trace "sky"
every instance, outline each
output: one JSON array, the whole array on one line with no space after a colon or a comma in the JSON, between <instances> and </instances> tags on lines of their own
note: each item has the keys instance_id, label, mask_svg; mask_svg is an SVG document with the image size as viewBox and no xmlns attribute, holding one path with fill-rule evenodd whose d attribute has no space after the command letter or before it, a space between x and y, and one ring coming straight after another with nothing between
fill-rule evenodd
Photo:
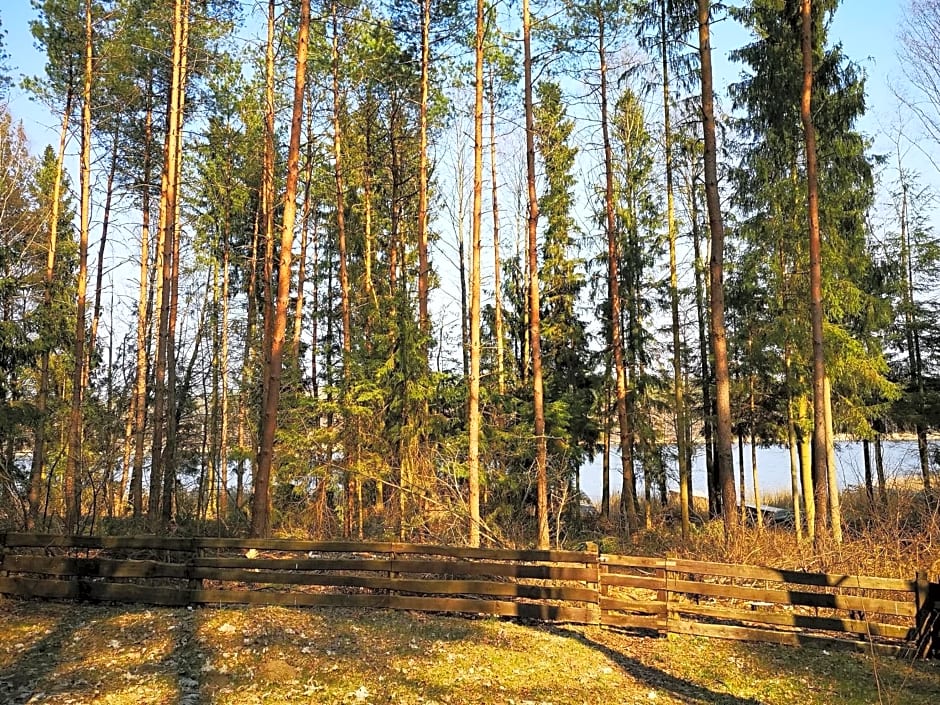
<instances>
[{"instance_id":1,"label":"sky","mask_svg":"<svg viewBox=\"0 0 940 705\"><path fill-rule=\"evenodd\" d=\"M899 27L907 0L844 0L835 15L829 34L830 42L842 42L845 55L860 65L867 77L868 111L858 127L873 140L873 152L890 155L895 149L890 133L898 123L907 123L905 128L912 137L908 158L911 166L927 181L940 188L940 174L923 153L926 142L918 140L919 130L915 119L900 107L895 91L904 91L904 79L898 56ZM6 33L5 41L14 78L18 84L22 76L42 76L46 58L35 49L28 23L36 15L29 0L5 0L0 7L0 22ZM23 121L34 153L39 153L46 144L57 144L59 120L43 106L32 100L27 92L17 86L10 91L9 108L15 118ZM727 53L749 41L748 32L731 19L715 22L713 29L716 86L722 91L740 78L741 67L727 60Z\"/></svg>"},{"instance_id":2,"label":"sky","mask_svg":"<svg viewBox=\"0 0 940 705\"><path fill-rule=\"evenodd\" d=\"M870 112L863 121L862 130L875 138L876 151L890 149L890 142L883 142L881 133L897 116L897 102L891 86L902 82L902 74L897 57L897 43L898 27L906 0L845 0L837 11L829 38L843 44L846 55L861 65L867 75ZM45 58L34 47L27 23L36 15L29 0L4 0L0 9L0 21L6 33L5 40L14 77L42 74ZM11 91L10 108L13 115L23 120L36 152L46 143L56 142L57 119L41 106L33 103L21 88ZM730 20L716 22L714 29L714 49L716 53L716 83L723 87L738 79L740 68L724 59L728 52L747 40L747 32Z\"/></svg>"}]
</instances>

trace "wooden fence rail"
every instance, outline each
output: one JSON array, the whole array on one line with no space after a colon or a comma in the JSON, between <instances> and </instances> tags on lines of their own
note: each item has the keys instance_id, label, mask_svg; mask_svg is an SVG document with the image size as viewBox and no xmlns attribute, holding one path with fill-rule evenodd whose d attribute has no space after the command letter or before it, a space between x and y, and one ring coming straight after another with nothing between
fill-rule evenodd
<instances>
[{"instance_id":1,"label":"wooden fence rail","mask_svg":"<svg viewBox=\"0 0 940 705\"><path fill-rule=\"evenodd\" d=\"M926 657L940 641L940 587L920 572L911 580L815 573L669 558L605 555L594 552L487 549L398 543L160 537L152 536L112 537L44 535L0 533L0 594L27 597L144 603L171 606L230 604L387 608L437 612L483 614L735 639L790 644L816 644Z\"/></svg>"}]
</instances>

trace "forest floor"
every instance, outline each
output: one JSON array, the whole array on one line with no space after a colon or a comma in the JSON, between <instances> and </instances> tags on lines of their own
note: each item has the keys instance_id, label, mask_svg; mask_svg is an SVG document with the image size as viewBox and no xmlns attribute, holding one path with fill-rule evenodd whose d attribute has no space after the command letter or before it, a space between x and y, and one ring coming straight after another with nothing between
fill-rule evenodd
<instances>
[{"instance_id":1,"label":"forest floor","mask_svg":"<svg viewBox=\"0 0 940 705\"><path fill-rule=\"evenodd\" d=\"M0 704L223 705L346 703L449 705L497 703L509 705L653 703L802 704L934 704L940 702L940 663L908 661L816 649L747 644L678 636L667 639L637 636L594 627L534 625L488 618L474 619L385 611L266 608L157 609L6 600L0 597Z\"/></svg>"}]
</instances>

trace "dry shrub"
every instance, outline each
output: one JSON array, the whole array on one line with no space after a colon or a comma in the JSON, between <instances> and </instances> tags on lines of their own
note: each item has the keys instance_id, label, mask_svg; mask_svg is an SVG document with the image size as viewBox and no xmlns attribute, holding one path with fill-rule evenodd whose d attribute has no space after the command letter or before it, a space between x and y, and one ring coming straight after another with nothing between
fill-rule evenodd
<instances>
[{"instance_id":1,"label":"dry shrub","mask_svg":"<svg viewBox=\"0 0 940 705\"><path fill-rule=\"evenodd\" d=\"M937 497L929 500L922 490L899 484L886 489L884 501L870 502L864 488L847 490L842 497L844 531L842 544L837 544L830 535L813 544L805 537L799 542L793 527L769 526L762 529L752 526L740 526L736 534L726 538L723 522L719 519L693 524L690 540L682 539L676 511L671 508L656 513L653 528L641 530L631 541L607 541L604 546L616 547L617 552L656 556L667 555L691 559L815 571L903 578L911 579L917 570L928 570L933 580L940 574L940 516ZM776 506L788 506L791 499L787 496L770 498Z\"/></svg>"}]
</instances>

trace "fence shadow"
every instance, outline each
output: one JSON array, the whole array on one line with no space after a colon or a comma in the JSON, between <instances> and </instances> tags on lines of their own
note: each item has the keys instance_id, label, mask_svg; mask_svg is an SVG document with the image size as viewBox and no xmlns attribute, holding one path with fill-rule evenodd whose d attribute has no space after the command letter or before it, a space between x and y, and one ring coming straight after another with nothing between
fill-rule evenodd
<instances>
[{"instance_id":1,"label":"fence shadow","mask_svg":"<svg viewBox=\"0 0 940 705\"><path fill-rule=\"evenodd\" d=\"M617 665L628 675L652 689L660 689L684 700L696 703L712 703L724 705L763 705L760 701L749 698L743 698L727 693L717 692L684 679L675 676L657 668L649 666L626 654L591 638L578 629L556 625L541 627L549 633L575 641L599 653Z\"/></svg>"}]
</instances>

